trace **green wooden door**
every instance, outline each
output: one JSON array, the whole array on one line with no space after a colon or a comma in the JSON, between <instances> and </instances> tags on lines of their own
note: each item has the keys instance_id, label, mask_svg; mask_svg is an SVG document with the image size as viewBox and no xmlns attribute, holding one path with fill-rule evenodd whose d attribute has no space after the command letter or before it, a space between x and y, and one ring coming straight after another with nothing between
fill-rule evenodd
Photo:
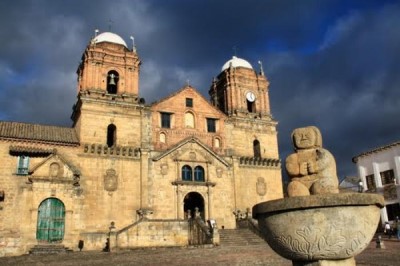
<instances>
[{"instance_id":1,"label":"green wooden door","mask_svg":"<svg viewBox=\"0 0 400 266\"><path fill-rule=\"evenodd\" d=\"M64 236L65 214L65 208L63 203L59 200L55 198L50 198L45 200L41 203L39 207L37 229L36 237L38 241L54 242L61 242Z\"/></svg>"}]
</instances>

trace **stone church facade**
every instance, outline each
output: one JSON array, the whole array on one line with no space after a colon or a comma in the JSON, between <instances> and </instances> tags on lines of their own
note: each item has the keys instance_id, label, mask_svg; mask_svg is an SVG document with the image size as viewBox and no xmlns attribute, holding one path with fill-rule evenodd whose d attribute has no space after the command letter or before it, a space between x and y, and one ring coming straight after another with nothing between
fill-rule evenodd
<instances>
[{"instance_id":1,"label":"stone church facade","mask_svg":"<svg viewBox=\"0 0 400 266\"><path fill-rule=\"evenodd\" d=\"M72 116L73 124L71 128L14 122L0 121L0 157L3 165L0 174L0 256L25 254L38 243L60 244L77 251L79 242L87 250L100 250L112 233L114 247L127 248L154 246L188 246L188 220L196 212L205 220L214 220L218 228L235 228L238 210L243 213L257 203L283 197L281 166L278 151L276 122L271 115L268 92L270 84L263 72L257 73L247 61L234 57L224 64L221 71L211 84L209 101L194 88L188 85L173 94L149 105L140 97L139 76L141 62L135 48L129 49L124 40L114 33L104 32L94 37L87 46L78 67L77 101L74 105Z\"/></svg>"}]
</instances>

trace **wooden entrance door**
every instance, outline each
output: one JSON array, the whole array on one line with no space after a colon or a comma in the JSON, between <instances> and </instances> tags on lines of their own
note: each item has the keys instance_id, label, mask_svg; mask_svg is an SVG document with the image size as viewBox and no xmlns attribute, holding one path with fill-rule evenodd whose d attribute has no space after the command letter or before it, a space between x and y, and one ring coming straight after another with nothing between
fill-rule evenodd
<instances>
[{"instance_id":1,"label":"wooden entrance door","mask_svg":"<svg viewBox=\"0 0 400 266\"><path fill-rule=\"evenodd\" d=\"M41 203L39 207L37 228L36 237L39 241L54 243L55 242L61 242L64 236L65 216L65 208L63 202L55 198L48 198Z\"/></svg>"}]
</instances>

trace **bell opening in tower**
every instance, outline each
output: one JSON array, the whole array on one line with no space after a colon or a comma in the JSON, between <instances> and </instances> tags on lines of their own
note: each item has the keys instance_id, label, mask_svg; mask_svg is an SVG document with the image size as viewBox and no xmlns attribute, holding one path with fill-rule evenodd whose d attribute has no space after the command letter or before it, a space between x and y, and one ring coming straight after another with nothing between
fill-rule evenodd
<instances>
[{"instance_id":1,"label":"bell opening in tower","mask_svg":"<svg viewBox=\"0 0 400 266\"><path fill-rule=\"evenodd\" d=\"M118 89L119 73L113 70L111 71L109 71L107 75L107 92L110 94L116 94Z\"/></svg>"},{"instance_id":2,"label":"bell opening in tower","mask_svg":"<svg viewBox=\"0 0 400 266\"><path fill-rule=\"evenodd\" d=\"M255 112L255 102L250 102L248 99L247 101L247 108L248 112L253 113Z\"/></svg>"}]
</instances>

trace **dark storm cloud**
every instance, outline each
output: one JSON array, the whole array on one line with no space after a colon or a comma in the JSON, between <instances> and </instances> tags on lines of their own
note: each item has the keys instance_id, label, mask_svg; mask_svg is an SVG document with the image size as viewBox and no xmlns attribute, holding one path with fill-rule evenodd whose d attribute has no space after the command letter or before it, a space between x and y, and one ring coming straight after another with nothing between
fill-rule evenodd
<instances>
[{"instance_id":1,"label":"dark storm cloud","mask_svg":"<svg viewBox=\"0 0 400 266\"><path fill-rule=\"evenodd\" d=\"M282 55L286 61L292 60L292 62L280 65L270 71L271 83L275 85L272 91L272 100L276 116L280 122L280 139L282 155L290 152L289 146L282 144L288 141L287 136L294 127L303 125L312 124L319 126L323 134L325 146L337 156L339 172L341 176L356 172L351 162L351 157L369 149L396 141L399 139L400 126L397 119L400 113L400 78L396 73L400 68L400 37L397 26L400 22L400 7L396 5L390 5L379 9L362 12L353 12L337 20L326 38L330 42L322 43L319 51L311 55L299 56Z\"/></svg>"},{"instance_id":2,"label":"dark storm cloud","mask_svg":"<svg viewBox=\"0 0 400 266\"><path fill-rule=\"evenodd\" d=\"M258 70L257 60L262 60L266 74L271 82L270 93L273 116L279 121L279 141L282 160L291 152L290 134L293 129L300 126L315 125L321 128L325 145L337 158L340 178L357 172L351 161L352 157L366 150L398 140L400 128L398 121L400 92L399 87L400 7L396 1L322 1L318 0L302 1L289 0L281 1L245 1L231 0L177 1L0 1L0 38L2 42L0 52L0 119L60 125L70 125L69 115L76 98L76 71L82 52L97 28L103 31L111 30L123 37L131 47L129 36L133 34L142 62L140 86L141 94L148 103L170 94L189 82L206 96L213 77L219 74L221 67L234 53L234 45L238 56L246 59Z\"/></svg>"}]
</instances>

